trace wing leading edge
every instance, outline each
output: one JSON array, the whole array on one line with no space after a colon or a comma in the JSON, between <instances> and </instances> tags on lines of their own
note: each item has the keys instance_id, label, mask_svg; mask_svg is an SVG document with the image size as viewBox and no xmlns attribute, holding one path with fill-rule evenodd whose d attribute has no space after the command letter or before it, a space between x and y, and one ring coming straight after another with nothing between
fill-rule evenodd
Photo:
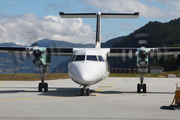
<instances>
[{"instance_id":1,"label":"wing leading edge","mask_svg":"<svg viewBox=\"0 0 180 120\"><path fill-rule=\"evenodd\" d=\"M150 57L159 56L170 55L174 55L176 56L180 54L180 47L163 47L159 48L145 48L143 49L147 49L148 53L148 55L152 56ZM115 56L122 57L133 57L137 56L139 51L142 49L140 48L110 48L110 53L109 51L108 56L113 57L117 57Z\"/></svg>"},{"instance_id":2,"label":"wing leading edge","mask_svg":"<svg viewBox=\"0 0 180 120\"><path fill-rule=\"evenodd\" d=\"M15 53L25 53L32 54L33 50L36 50L42 48L46 48L44 47L16 47L2 46L4 47L0 47L0 52L3 53L9 53L11 55ZM73 52L74 54L73 48L55 48L47 47L46 49L46 53L49 54L53 55L51 56L55 55L56 57L56 55L63 56L69 56L73 55Z\"/></svg>"}]
</instances>

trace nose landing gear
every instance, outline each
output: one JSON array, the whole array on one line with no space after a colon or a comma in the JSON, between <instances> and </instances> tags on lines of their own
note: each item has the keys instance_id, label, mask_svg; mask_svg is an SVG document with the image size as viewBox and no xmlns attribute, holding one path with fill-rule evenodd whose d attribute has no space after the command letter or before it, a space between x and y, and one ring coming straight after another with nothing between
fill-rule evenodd
<instances>
[{"instance_id":1,"label":"nose landing gear","mask_svg":"<svg viewBox=\"0 0 180 120\"><path fill-rule=\"evenodd\" d=\"M140 83L137 84L137 93L140 93L142 88L144 94L145 92L146 94L146 84L143 84L144 76L142 72L140 75Z\"/></svg>"},{"instance_id":2,"label":"nose landing gear","mask_svg":"<svg viewBox=\"0 0 180 120\"><path fill-rule=\"evenodd\" d=\"M81 88L81 96L89 96L90 95L90 91L89 88L86 89L87 86L83 86L83 88Z\"/></svg>"}]
</instances>

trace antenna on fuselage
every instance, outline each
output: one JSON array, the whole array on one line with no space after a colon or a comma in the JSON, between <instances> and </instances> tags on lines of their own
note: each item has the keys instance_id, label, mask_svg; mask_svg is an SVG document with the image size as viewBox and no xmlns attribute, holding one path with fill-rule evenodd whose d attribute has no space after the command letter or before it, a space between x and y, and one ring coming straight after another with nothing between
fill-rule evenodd
<instances>
[{"instance_id":1,"label":"antenna on fuselage","mask_svg":"<svg viewBox=\"0 0 180 120\"><path fill-rule=\"evenodd\" d=\"M97 18L96 33L96 37L95 48L101 48L101 37L100 39L101 35L101 18L138 18L139 16L139 12L131 13L103 13L99 12L95 13L69 13L59 12L59 14L61 17L62 18Z\"/></svg>"}]
</instances>

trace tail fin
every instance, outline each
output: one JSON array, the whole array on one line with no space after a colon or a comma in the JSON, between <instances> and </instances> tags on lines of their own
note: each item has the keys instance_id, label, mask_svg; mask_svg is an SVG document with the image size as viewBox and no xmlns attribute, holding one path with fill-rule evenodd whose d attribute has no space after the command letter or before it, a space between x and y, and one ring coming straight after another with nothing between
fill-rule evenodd
<instances>
[{"instance_id":1,"label":"tail fin","mask_svg":"<svg viewBox=\"0 0 180 120\"><path fill-rule=\"evenodd\" d=\"M131 13L100 13L102 12L94 13L69 13L59 12L59 14L61 17L62 18L97 18L96 34L96 37L95 48L101 48L101 37L100 39L101 35L101 18L138 18L139 16L139 12Z\"/></svg>"}]
</instances>

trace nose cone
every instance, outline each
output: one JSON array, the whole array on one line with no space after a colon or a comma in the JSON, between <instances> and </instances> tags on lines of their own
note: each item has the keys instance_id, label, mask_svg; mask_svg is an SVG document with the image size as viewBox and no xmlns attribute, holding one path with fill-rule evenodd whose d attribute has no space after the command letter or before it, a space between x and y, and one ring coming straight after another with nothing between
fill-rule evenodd
<instances>
[{"instance_id":1,"label":"nose cone","mask_svg":"<svg viewBox=\"0 0 180 120\"><path fill-rule=\"evenodd\" d=\"M98 80L99 82L100 76L101 75L99 75L97 70L99 69L95 68L98 66L93 66L89 64L85 63L84 62L82 66L82 64L80 65L72 63L70 66L69 71L69 75L72 79L75 82L82 85L90 85L96 83Z\"/></svg>"},{"instance_id":2,"label":"nose cone","mask_svg":"<svg viewBox=\"0 0 180 120\"><path fill-rule=\"evenodd\" d=\"M79 77L78 75L79 79L86 81L89 81L90 79L89 80L90 76L88 72L89 71L78 71L79 75Z\"/></svg>"}]
</instances>

